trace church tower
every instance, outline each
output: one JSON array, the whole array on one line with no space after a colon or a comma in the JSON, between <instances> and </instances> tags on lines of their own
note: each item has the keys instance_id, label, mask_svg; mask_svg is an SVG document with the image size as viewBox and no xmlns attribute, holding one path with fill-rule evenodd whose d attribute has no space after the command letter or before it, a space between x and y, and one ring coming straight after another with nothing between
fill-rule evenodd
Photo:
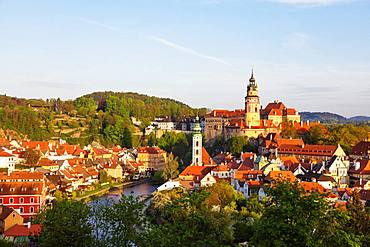
<instances>
[{"instance_id":1,"label":"church tower","mask_svg":"<svg viewBox=\"0 0 370 247\"><path fill-rule=\"evenodd\" d=\"M249 79L249 83L247 87L247 95L245 98L245 122L247 127L250 126L260 126L260 100L258 94L258 87L255 79L254 77L253 70L252 68L251 78Z\"/></svg>"},{"instance_id":2,"label":"church tower","mask_svg":"<svg viewBox=\"0 0 370 247\"><path fill-rule=\"evenodd\" d=\"M192 165L202 166L202 138L201 127L199 122L199 118L197 115L195 125L193 129L193 135L192 154Z\"/></svg>"}]
</instances>

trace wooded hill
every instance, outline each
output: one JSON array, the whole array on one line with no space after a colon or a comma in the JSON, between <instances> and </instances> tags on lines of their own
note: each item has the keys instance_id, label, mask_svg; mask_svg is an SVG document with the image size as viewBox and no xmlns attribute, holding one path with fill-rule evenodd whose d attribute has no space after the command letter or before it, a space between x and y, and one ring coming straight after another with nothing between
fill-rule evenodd
<instances>
[{"instance_id":1,"label":"wooded hill","mask_svg":"<svg viewBox=\"0 0 370 247\"><path fill-rule=\"evenodd\" d=\"M0 95L0 128L14 130L24 136L34 140L41 140L62 138L72 143L78 143L85 144L95 140L107 145L122 144L123 139L128 138L123 135L130 135L141 130L152 121L154 117L163 116L167 116L177 120L188 117L195 116L198 112L201 117L208 111L204 108L200 109L196 109L178 101L172 99L155 97L136 93L126 92L96 92L94 93L85 95L73 100L49 99L45 100L39 99L25 99ZM131 117L135 117L143 122L141 126L136 127L132 124Z\"/></svg>"}]
</instances>

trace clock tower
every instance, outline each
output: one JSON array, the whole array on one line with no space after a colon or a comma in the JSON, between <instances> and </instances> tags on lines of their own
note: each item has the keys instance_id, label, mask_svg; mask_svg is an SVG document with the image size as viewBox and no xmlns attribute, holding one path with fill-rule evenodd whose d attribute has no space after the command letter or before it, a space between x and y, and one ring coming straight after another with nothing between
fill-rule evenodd
<instances>
[{"instance_id":1,"label":"clock tower","mask_svg":"<svg viewBox=\"0 0 370 247\"><path fill-rule=\"evenodd\" d=\"M255 126L260 126L260 100L258 94L258 87L256 81L254 77L253 69L252 68L251 78L249 79L249 83L247 87L247 94L245 98L245 121L246 127Z\"/></svg>"}]
</instances>

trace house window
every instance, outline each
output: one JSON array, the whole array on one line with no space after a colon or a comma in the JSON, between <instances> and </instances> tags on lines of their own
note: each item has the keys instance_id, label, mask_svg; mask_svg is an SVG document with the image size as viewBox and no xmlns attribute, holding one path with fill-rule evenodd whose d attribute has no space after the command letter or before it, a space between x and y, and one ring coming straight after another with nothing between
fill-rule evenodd
<instances>
[{"instance_id":1,"label":"house window","mask_svg":"<svg viewBox=\"0 0 370 247\"><path fill-rule=\"evenodd\" d=\"M34 207L30 207L30 213L34 213Z\"/></svg>"},{"instance_id":2,"label":"house window","mask_svg":"<svg viewBox=\"0 0 370 247\"><path fill-rule=\"evenodd\" d=\"M9 201L9 203L12 203L10 204L14 203L14 199L12 198L10 198Z\"/></svg>"},{"instance_id":3,"label":"house window","mask_svg":"<svg viewBox=\"0 0 370 247\"><path fill-rule=\"evenodd\" d=\"M30 201L32 203L34 203L34 198L31 198Z\"/></svg>"},{"instance_id":4,"label":"house window","mask_svg":"<svg viewBox=\"0 0 370 247\"><path fill-rule=\"evenodd\" d=\"M24 198L20 198L20 203L24 203Z\"/></svg>"},{"instance_id":5,"label":"house window","mask_svg":"<svg viewBox=\"0 0 370 247\"><path fill-rule=\"evenodd\" d=\"M0 204L3 204L3 198L0 198Z\"/></svg>"},{"instance_id":6,"label":"house window","mask_svg":"<svg viewBox=\"0 0 370 247\"><path fill-rule=\"evenodd\" d=\"M23 212L24 214L24 208L22 207L19 208L20 210L21 215Z\"/></svg>"}]
</instances>

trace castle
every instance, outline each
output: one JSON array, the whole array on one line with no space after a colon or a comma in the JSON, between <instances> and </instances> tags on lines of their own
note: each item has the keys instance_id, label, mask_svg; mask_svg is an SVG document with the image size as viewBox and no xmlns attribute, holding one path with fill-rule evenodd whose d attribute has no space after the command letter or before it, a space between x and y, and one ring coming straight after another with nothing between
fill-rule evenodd
<instances>
[{"instance_id":1,"label":"castle","mask_svg":"<svg viewBox=\"0 0 370 247\"><path fill-rule=\"evenodd\" d=\"M264 108L261 107L259 94L258 93L258 86L252 69L252 73L247 86L247 93L245 99L245 108L231 111L229 110L213 110L205 116L205 137L208 142L213 142L218 137L222 137L226 139L236 136L244 136L256 138L261 134L265 136L269 133L279 133L286 126L290 125L298 129L300 128L304 128L308 129L310 125L308 121L305 123L301 122L299 113L293 108L288 108L281 102L277 101L270 103Z\"/></svg>"}]
</instances>

